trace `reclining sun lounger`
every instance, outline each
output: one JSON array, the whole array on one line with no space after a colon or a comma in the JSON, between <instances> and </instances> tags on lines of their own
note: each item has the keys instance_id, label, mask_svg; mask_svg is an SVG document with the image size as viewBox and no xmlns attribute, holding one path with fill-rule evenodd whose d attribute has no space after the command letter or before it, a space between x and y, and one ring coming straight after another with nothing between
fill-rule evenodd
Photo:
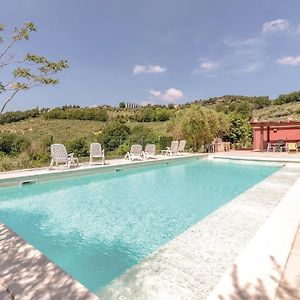
<instances>
[{"instance_id":1,"label":"reclining sun lounger","mask_svg":"<svg viewBox=\"0 0 300 300\"><path fill-rule=\"evenodd\" d=\"M66 149L64 145L62 144L52 144L51 147L51 163L49 169L51 169L55 163L57 167L60 163L64 163L70 170L71 166L78 166L78 158L75 158L73 153L68 154Z\"/></svg>"},{"instance_id":2,"label":"reclining sun lounger","mask_svg":"<svg viewBox=\"0 0 300 300\"><path fill-rule=\"evenodd\" d=\"M100 143L91 143L90 148L90 164L91 166L93 162L93 158L97 158L102 159L102 163L103 165L105 164L105 160L104 149L103 150Z\"/></svg>"},{"instance_id":3,"label":"reclining sun lounger","mask_svg":"<svg viewBox=\"0 0 300 300\"><path fill-rule=\"evenodd\" d=\"M145 150L143 154L143 155L145 159L154 158L156 158L156 148L155 144L148 144L145 146Z\"/></svg>"},{"instance_id":4,"label":"reclining sun lounger","mask_svg":"<svg viewBox=\"0 0 300 300\"><path fill-rule=\"evenodd\" d=\"M125 159L129 159L130 161L134 161L136 159L143 159L142 146L138 144L134 144L133 146L132 144L130 151L126 153L125 158Z\"/></svg>"}]
</instances>

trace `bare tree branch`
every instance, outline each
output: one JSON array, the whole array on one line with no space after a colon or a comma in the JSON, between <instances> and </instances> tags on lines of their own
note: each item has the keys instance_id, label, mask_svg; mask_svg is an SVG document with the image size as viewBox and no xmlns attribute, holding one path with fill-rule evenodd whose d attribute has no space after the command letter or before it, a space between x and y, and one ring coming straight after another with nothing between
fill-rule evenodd
<instances>
[{"instance_id":1,"label":"bare tree branch","mask_svg":"<svg viewBox=\"0 0 300 300\"><path fill-rule=\"evenodd\" d=\"M15 92L6 100L1 109L0 114L1 115L5 109L7 105L13 98L20 90L15 90Z\"/></svg>"}]
</instances>

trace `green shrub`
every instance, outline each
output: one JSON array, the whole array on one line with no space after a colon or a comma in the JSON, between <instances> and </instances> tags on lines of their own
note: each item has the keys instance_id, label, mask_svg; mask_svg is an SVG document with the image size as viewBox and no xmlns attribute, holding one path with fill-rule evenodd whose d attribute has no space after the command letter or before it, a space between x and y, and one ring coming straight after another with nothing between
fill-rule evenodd
<instances>
[{"instance_id":1,"label":"green shrub","mask_svg":"<svg viewBox=\"0 0 300 300\"><path fill-rule=\"evenodd\" d=\"M103 146L106 151L113 151L116 149L126 141L130 133L130 128L123 123L115 121L111 123L110 123L105 127L104 128L99 136L99 140L100 142Z\"/></svg>"},{"instance_id":2,"label":"green shrub","mask_svg":"<svg viewBox=\"0 0 300 300\"><path fill-rule=\"evenodd\" d=\"M143 125L138 125L134 127L133 127L131 131L131 136L130 134L129 140L130 144L141 144L144 148L145 146L145 145L150 143L153 144L157 144L159 140L159 136L156 134L155 134L153 130Z\"/></svg>"},{"instance_id":3,"label":"green shrub","mask_svg":"<svg viewBox=\"0 0 300 300\"><path fill-rule=\"evenodd\" d=\"M2 152L0 152L0 172L11 170L15 170L20 169L30 168L34 166L31 161L29 156L25 153L23 153L17 156L12 157L7 155Z\"/></svg>"},{"instance_id":4,"label":"green shrub","mask_svg":"<svg viewBox=\"0 0 300 300\"><path fill-rule=\"evenodd\" d=\"M75 154L75 156L80 157L85 157L89 155L89 149L87 141L83 138L79 138L72 141L68 144L68 148L69 152L71 152Z\"/></svg>"},{"instance_id":5,"label":"green shrub","mask_svg":"<svg viewBox=\"0 0 300 300\"><path fill-rule=\"evenodd\" d=\"M25 150L28 150L30 147L30 141L24 137L23 136L11 133L1 133L0 136L0 152L1 152L7 155L11 155L14 156L20 153Z\"/></svg>"},{"instance_id":6,"label":"green shrub","mask_svg":"<svg viewBox=\"0 0 300 300\"><path fill-rule=\"evenodd\" d=\"M18 122L26 119L38 117L40 114L40 113L39 109L30 109L32 110L23 111L7 112L1 115L0 116L0 124L4 124L9 123Z\"/></svg>"}]
</instances>

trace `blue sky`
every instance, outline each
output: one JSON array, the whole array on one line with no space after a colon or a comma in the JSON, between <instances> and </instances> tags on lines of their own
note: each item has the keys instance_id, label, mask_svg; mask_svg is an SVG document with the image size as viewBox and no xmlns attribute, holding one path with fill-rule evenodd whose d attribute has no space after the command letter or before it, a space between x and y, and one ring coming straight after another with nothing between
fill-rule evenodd
<instances>
[{"instance_id":1,"label":"blue sky","mask_svg":"<svg viewBox=\"0 0 300 300\"><path fill-rule=\"evenodd\" d=\"M24 41L13 50L14 55L21 56L29 52L45 55L52 59L67 59L70 65L70 69L58 75L60 82L59 86L38 88L19 95L7 110L24 109L34 107L52 107L67 104L77 104L84 106L103 104L117 105L121 100L139 103L178 103L228 94L263 95L275 97L279 94L300 89L300 0L187 0L183 1L167 0L106 0L72 0L7 0L1 2L0 21L8 27L5 36L16 26L20 26L24 21L33 21L38 29L29 42ZM1 81L7 80L6 74L2 74Z\"/></svg>"}]
</instances>

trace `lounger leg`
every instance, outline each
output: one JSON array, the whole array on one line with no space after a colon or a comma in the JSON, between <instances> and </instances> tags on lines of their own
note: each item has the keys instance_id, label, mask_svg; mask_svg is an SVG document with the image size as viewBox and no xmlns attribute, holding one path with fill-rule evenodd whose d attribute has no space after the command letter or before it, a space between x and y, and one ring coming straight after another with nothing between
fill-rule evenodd
<instances>
[{"instance_id":1,"label":"lounger leg","mask_svg":"<svg viewBox=\"0 0 300 300\"><path fill-rule=\"evenodd\" d=\"M51 160L51 162L49 168L50 169L52 169L54 163L52 158Z\"/></svg>"}]
</instances>

